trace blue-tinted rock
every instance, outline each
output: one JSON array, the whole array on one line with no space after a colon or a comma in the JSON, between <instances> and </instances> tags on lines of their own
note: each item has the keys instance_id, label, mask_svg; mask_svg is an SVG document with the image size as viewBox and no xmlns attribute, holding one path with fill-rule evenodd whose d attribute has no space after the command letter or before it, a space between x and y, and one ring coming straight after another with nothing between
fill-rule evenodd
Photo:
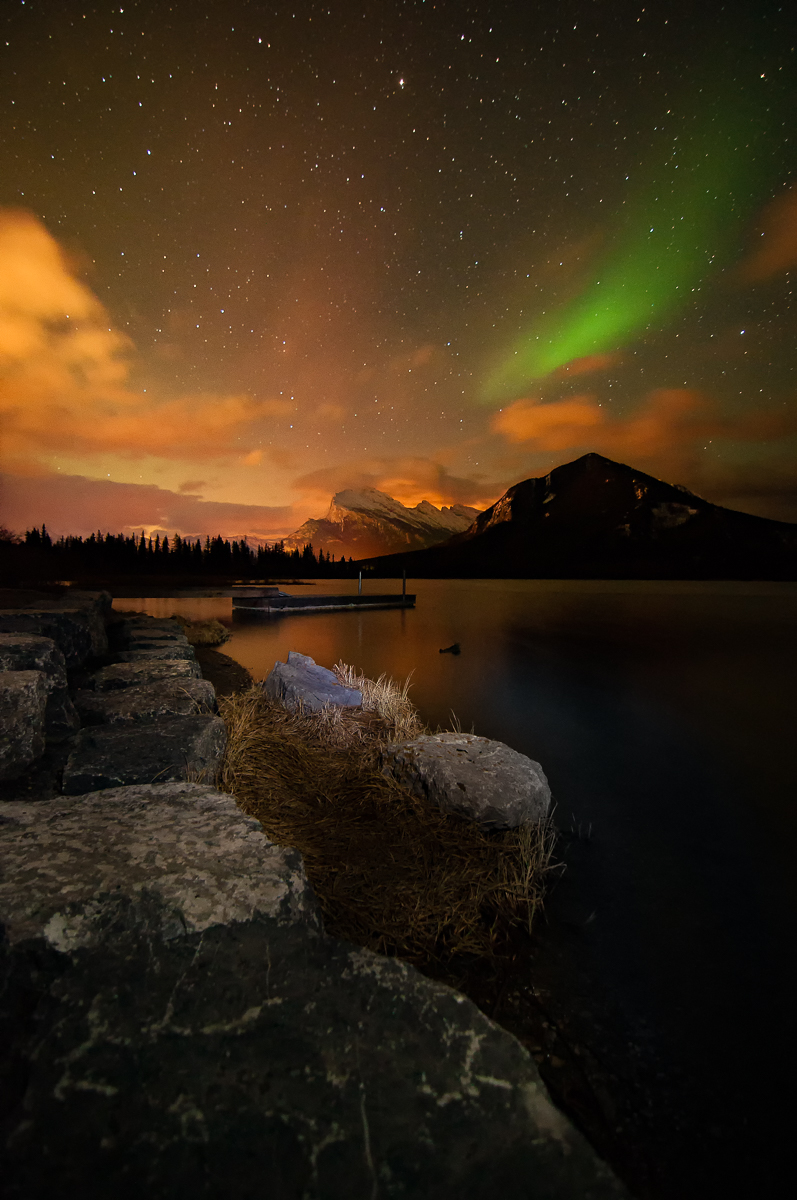
<instances>
[{"instance_id":1,"label":"blue-tinted rock","mask_svg":"<svg viewBox=\"0 0 797 1200\"><path fill-rule=\"evenodd\" d=\"M320 666L311 658L294 651L289 651L287 663L278 662L262 685L265 695L281 702L288 709L295 710L301 707L311 711L317 711L328 705L340 707L359 707L362 703L362 695L360 691L342 685L332 671Z\"/></svg>"}]
</instances>

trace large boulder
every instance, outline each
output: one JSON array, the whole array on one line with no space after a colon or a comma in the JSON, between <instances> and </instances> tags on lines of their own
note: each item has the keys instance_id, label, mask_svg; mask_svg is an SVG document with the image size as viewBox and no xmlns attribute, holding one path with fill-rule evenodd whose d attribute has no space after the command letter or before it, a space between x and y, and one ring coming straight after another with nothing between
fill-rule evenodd
<instances>
[{"instance_id":1,"label":"large boulder","mask_svg":"<svg viewBox=\"0 0 797 1200\"><path fill-rule=\"evenodd\" d=\"M220 716L200 715L163 718L151 724L138 723L102 725L84 728L78 734L63 772L63 792L67 795L134 784L186 780L215 781L226 747L226 728Z\"/></svg>"},{"instance_id":2,"label":"large boulder","mask_svg":"<svg viewBox=\"0 0 797 1200\"><path fill-rule=\"evenodd\" d=\"M95 644L100 636L94 628L95 622L90 615L90 610L78 608L40 608L21 608L0 610L0 633L24 633L38 635L53 640L63 653L67 667L79 666L87 659L95 655Z\"/></svg>"},{"instance_id":3,"label":"large boulder","mask_svg":"<svg viewBox=\"0 0 797 1200\"><path fill-rule=\"evenodd\" d=\"M14 807L0 826L5 883L0 886L0 918L8 932L0 969L9 1063L0 1127L4 1195L10 1200L72 1196L121 1200L241 1197L304 1200L494 1200L619 1200L627 1193L549 1099L527 1050L454 991L428 980L411 967L327 938L320 931L298 854L274 847L230 799L208 789L170 786L122 790Z\"/></svg>"},{"instance_id":4,"label":"large boulder","mask_svg":"<svg viewBox=\"0 0 797 1200\"><path fill-rule=\"evenodd\" d=\"M112 599L109 593L68 590L62 593L43 597L19 591L17 600L11 599L15 593L6 589L2 594L5 606L0 613L0 632L21 632L34 633L54 639L64 654L68 668L78 666L90 657L100 657L107 652L108 646L105 624L110 615Z\"/></svg>"},{"instance_id":5,"label":"large boulder","mask_svg":"<svg viewBox=\"0 0 797 1200\"><path fill-rule=\"evenodd\" d=\"M145 723L150 723L163 717L181 715L186 716L201 713L217 713L218 707L213 684L203 679L184 678L178 681L167 680L119 689L102 691L82 690L75 693L75 706L83 725Z\"/></svg>"},{"instance_id":6,"label":"large boulder","mask_svg":"<svg viewBox=\"0 0 797 1200\"><path fill-rule=\"evenodd\" d=\"M266 695L280 702L291 711L301 708L316 712L329 705L340 707L359 707L362 703L362 693L358 690L342 686L333 672L316 664L312 658L291 650L288 655L287 663L277 662L262 686Z\"/></svg>"},{"instance_id":7,"label":"large boulder","mask_svg":"<svg viewBox=\"0 0 797 1200\"><path fill-rule=\"evenodd\" d=\"M84 686L98 691L102 691L126 688L163 680L179 680L201 677L201 670L196 662L183 659L164 659L152 660L148 658L133 662L115 663L99 669L85 680Z\"/></svg>"},{"instance_id":8,"label":"large boulder","mask_svg":"<svg viewBox=\"0 0 797 1200\"><path fill-rule=\"evenodd\" d=\"M69 694L64 655L52 639L33 634L15 633L0 633L0 670L29 670L40 671L47 677L49 694L47 700L45 717L46 737L60 739L70 735L79 727L80 721Z\"/></svg>"},{"instance_id":9,"label":"large boulder","mask_svg":"<svg viewBox=\"0 0 797 1200\"><path fill-rule=\"evenodd\" d=\"M0 780L16 779L38 758L43 754L45 747L45 713L47 700L50 689L48 677L44 672L35 670L0 671L0 773Z\"/></svg>"},{"instance_id":10,"label":"large boulder","mask_svg":"<svg viewBox=\"0 0 797 1200\"><path fill-rule=\"evenodd\" d=\"M164 918L152 932L167 938L204 931L213 926L267 916L291 922L300 919L318 929L316 905L298 852L277 847L264 836L259 822L243 813L233 798L204 783L172 782L117 788L7 809L0 827L0 918L12 943L42 936L59 951L106 943L113 936L101 913L113 911L116 898L143 909L154 900Z\"/></svg>"},{"instance_id":11,"label":"large boulder","mask_svg":"<svg viewBox=\"0 0 797 1200\"><path fill-rule=\"evenodd\" d=\"M421 735L411 740L390 745L382 755L383 771L393 776L413 793L432 802L442 810L473 820L489 829L508 829L542 820L548 815L552 794L540 764L500 742L471 734L451 732L434 735Z\"/></svg>"}]
</instances>

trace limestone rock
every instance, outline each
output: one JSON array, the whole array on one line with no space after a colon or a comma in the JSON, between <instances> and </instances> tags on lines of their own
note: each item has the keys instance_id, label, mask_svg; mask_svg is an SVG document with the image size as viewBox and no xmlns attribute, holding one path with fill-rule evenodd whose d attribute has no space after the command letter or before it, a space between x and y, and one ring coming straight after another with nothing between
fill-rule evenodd
<instances>
[{"instance_id":1,"label":"limestone rock","mask_svg":"<svg viewBox=\"0 0 797 1200\"><path fill-rule=\"evenodd\" d=\"M101 657L109 647L104 623L110 617L112 598L108 592L87 592L70 589L59 595L45 595L21 591L4 590L3 596L6 606L0 613L0 632L22 632L35 633L54 639L64 654L68 668L77 666L90 657ZM8 600L15 595L19 596L19 600Z\"/></svg>"},{"instance_id":2,"label":"limestone rock","mask_svg":"<svg viewBox=\"0 0 797 1200\"><path fill-rule=\"evenodd\" d=\"M206 789L171 786L120 790L12 808L0 825L0 849L6 883L0 886L0 918L8 932L0 978L10 1062L0 1127L4 1195L13 1200L73 1195L124 1200L266 1196L279 1200L495 1200L621 1200L626 1191L549 1099L528 1051L461 996L395 959L385 959L326 937L319 931L298 854L275 848L231 800Z\"/></svg>"},{"instance_id":3,"label":"limestone rock","mask_svg":"<svg viewBox=\"0 0 797 1200\"><path fill-rule=\"evenodd\" d=\"M186 641L182 643L170 642L162 646L153 646L149 648L140 648L118 651L113 656L117 662L133 662L177 660L195 661L195 655L192 647Z\"/></svg>"},{"instance_id":4,"label":"limestone rock","mask_svg":"<svg viewBox=\"0 0 797 1200\"><path fill-rule=\"evenodd\" d=\"M422 735L412 740L389 746L383 754L383 771L392 775L413 793L429 800L441 809L475 821L489 829L506 829L540 821L548 815L551 799L550 787L540 764L500 742L471 734L450 732L434 735Z\"/></svg>"},{"instance_id":5,"label":"limestone rock","mask_svg":"<svg viewBox=\"0 0 797 1200\"><path fill-rule=\"evenodd\" d=\"M83 725L149 723L162 717L180 715L186 716L201 713L214 713L218 711L215 690L209 680L186 678L178 681L167 680L105 691L82 690L75 694L75 706Z\"/></svg>"},{"instance_id":6,"label":"limestone rock","mask_svg":"<svg viewBox=\"0 0 797 1200\"><path fill-rule=\"evenodd\" d=\"M0 780L15 779L43 753L45 748L45 713L48 694L50 689L47 675L43 671L29 670L0 671Z\"/></svg>"},{"instance_id":7,"label":"limestone rock","mask_svg":"<svg viewBox=\"0 0 797 1200\"><path fill-rule=\"evenodd\" d=\"M85 686L101 691L126 688L158 681L200 678L201 674L199 666L196 662L182 659L160 659L154 660L146 658L140 661L111 664L96 671L86 681Z\"/></svg>"},{"instance_id":8,"label":"limestone rock","mask_svg":"<svg viewBox=\"0 0 797 1200\"><path fill-rule=\"evenodd\" d=\"M0 834L0 916L11 944L30 938L43 938L60 951L101 944L113 935L101 915L111 911L120 893L133 907L155 897L163 919L151 932L156 937L174 937L260 916L319 925L315 901L298 852L278 847L265 838L259 822L240 811L234 799L205 784L173 782L123 787L29 805L16 805L4 811Z\"/></svg>"},{"instance_id":9,"label":"limestone rock","mask_svg":"<svg viewBox=\"0 0 797 1200\"><path fill-rule=\"evenodd\" d=\"M142 613L131 616L125 617L115 622L111 628L111 632L116 632L123 635L131 631L141 630L150 631L158 630L170 634L178 634L184 632L182 624L178 621L170 618L156 618Z\"/></svg>"},{"instance_id":10,"label":"limestone rock","mask_svg":"<svg viewBox=\"0 0 797 1200\"><path fill-rule=\"evenodd\" d=\"M0 610L0 632L33 634L49 638L56 643L64 655L67 667L78 666L94 654L95 634L94 623L85 610L77 608L27 608Z\"/></svg>"},{"instance_id":11,"label":"limestone rock","mask_svg":"<svg viewBox=\"0 0 797 1200\"><path fill-rule=\"evenodd\" d=\"M317 711L328 705L343 707L359 707L362 703L362 695L360 691L342 686L332 671L317 665L313 659L294 651L289 651L287 663L278 662L262 685L266 695L281 702L288 709L295 710L301 706L311 711Z\"/></svg>"},{"instance_id":12,"label":"limestone rock","mask_svg":"<svg viewBox=\"0 0 797 1200\"><path fill-rule=\"evenodd\" d=\"M79 727L80 721L69 694L64 655L53 640L34 634L10 633L0 633L0 670L33 670L43 672L47 678L49 691L45 716L46 737L58 739L68 736Z\"/></svg>"},{"instance_id":13,"label":"limestone rock","mask_svg":"<svg viewBox=\"0 0 797 1200\"><path fill-rule=\"evenodd\" d=\"M214 781L222 760L226 743L226 729L221 717L200 715L163 718L151 724L102 725L81 729L64 768L63 792L72 795L97 789L113 788L125 785L195 779Z\"/></svg>"},{"instance_id":14,"label":"limestone rock","mask_svg":"<svg viewBox=\"0 0 797 1200\"><path fill-rule=\"evenodd\" d=\"M188 640L184 635L175 635L157 632L151 633L134 633L127 636L124 646L119 649L136 650L152 649L157 650L165 650L176 646L183 648L189 645Z\"/></svg>"}]
</instances>

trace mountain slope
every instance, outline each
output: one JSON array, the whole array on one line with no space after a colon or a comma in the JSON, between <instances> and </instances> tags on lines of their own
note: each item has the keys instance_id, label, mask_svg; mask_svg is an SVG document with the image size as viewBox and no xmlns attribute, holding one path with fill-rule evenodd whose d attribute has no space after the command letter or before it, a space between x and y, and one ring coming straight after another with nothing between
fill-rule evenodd
<instances>
[{"instance_id":1,"label":"mountain slope","mask_svg":"<svg viewBox=\"0 0 797 1200\"><path fill-rule=\"evenodd\" d=\"M520 482L474 520L470 527L440 546L420 552L376 560L375 569L389 575L406 568L409 575L575 578L743 578L797 579L797 526L737 512L714 505L693 493L596 454L588 454L541 477Z\"/></svg>"},{"instance_id":2,"label":"mountain slope","mask_svg":"<svg viewBox=\"0 0 797 1200\"><path fill-rule=\"evenodd\" d=\"M477 509L459 505L438 509L426 500L411 509L388 495L374 488L340 491L332 499L328 513L321 519L310 519L284 541L287 549L301 548L309 542L314 548L334 555L358 558L428 547L468 528L478 513Z\"/></svg>"}]
</instances>

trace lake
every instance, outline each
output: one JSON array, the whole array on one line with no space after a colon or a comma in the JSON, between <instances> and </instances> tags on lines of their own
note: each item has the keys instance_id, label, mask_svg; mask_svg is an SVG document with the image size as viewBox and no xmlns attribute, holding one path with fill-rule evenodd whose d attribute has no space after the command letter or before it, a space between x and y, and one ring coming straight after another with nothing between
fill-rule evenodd
<instances>
[{"instance_id":1,"label":"lake","mask_svg":"<svg viewBox=\"0 0 797 1200\"><path fill-rule=\"evenodd\" d=\"M427 723L498 738L540 762L552 785L558 826L570 830L566 870L548 902L549 924L557 933L547 955L567 993L563 1002L572 1029L603 1044L620 1074L637 1072L650 1094L650 1127L662 1124L661 1178L650 1195L698 1196L710 1178L734 1196L753 1186L769 1197L791 1192L774 1165L773 1147L791 1137L790 1123L797 894L797 793L794 764L797 657L797 585L774 583L422 580L406 583L417 596L417 609L302 615L232 623L233 637L222 649L261 679L293 648L330 667L340 658L373 676L411 677L411 696ZM122 600L117 608L143 608L155 615L214 616L231 623L231 600ZM357 581L315 582L317 592L356 592ZM400 585L366 580L364 591L400 590ZM288 592L305 595L311 588L283 585ZM438 653L456 641L461 655Z\"/></svg>"}]
</instances>

